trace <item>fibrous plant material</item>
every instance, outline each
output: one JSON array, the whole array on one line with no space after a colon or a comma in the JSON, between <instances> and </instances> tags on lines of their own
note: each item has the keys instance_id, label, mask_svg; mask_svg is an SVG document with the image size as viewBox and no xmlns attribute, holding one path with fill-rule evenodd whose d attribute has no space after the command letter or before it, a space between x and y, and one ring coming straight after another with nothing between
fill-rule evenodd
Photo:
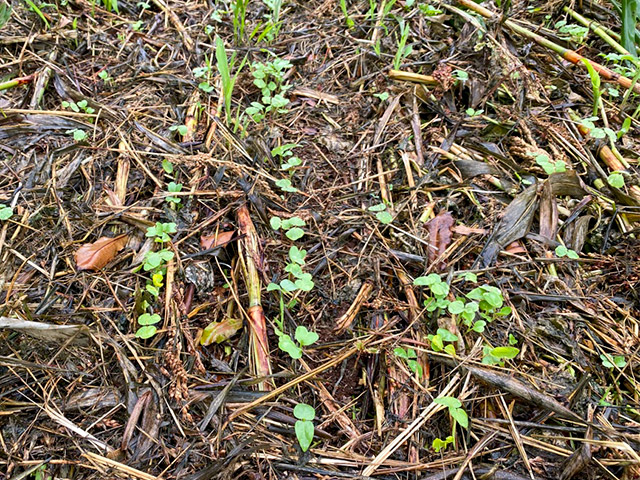
<instances>
[{"instance_id":1,"label":"fibrous plant material","mask_svg":"<svg viewBox=\"0 0 640 480\"><path fill-rule=\"evenodd\" d=\"M265 313L261 304L261 291L262 287L261 274L263 267L263 260L258 237L247 207L243 204L237 212L238 229L241 237L238 243L240 261L249 299L249 305L247 311L250 333L250 354L253 373L258 377L263 379L259 384L260 389L265 390L271 389L273 385L267 378L271 375L271 370Z\"/></svg>"}]
</instances>

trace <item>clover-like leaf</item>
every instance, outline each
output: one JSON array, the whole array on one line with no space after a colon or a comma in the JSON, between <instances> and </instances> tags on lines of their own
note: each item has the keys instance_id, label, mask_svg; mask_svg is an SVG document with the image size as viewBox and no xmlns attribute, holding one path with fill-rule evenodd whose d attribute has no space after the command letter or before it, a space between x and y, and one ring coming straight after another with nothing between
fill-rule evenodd
<instances>
[{"instance_id":1,"label":"clover-like leaf","mask_svg":"<svg viewBox=\"0 0 640 480\"><path fill-rule=\"evenodd\" d=\"M304 236L304 230L298 227L293 227L287 231L285 235L286 235L290 240L295 241L299 239L303 236Z\"/></svg>"},{"instance_id":2,"label":"clover-like leaf","mask_svg":"<svg viewBox=\"0 0 640 480\"><path fill-rule=\"evenodd\" d=\"M313 440L314 432L314 427L312 421L301 420L297 420L294 427L297 438L301 449L305 453L309 448Z\"/></svg>"},{"instance_id":3,"label":"clover-like leaf","mask_svg":"<svg viewBox=\"0 0 640 480\"><path fill-rule=\"evenodd\" d=\"M304 326L297 326L295 333L295 338L302 346L306 346L311 345L316 342L320 338L316 332L310 331Z\"/></svg>"}]
</instances>

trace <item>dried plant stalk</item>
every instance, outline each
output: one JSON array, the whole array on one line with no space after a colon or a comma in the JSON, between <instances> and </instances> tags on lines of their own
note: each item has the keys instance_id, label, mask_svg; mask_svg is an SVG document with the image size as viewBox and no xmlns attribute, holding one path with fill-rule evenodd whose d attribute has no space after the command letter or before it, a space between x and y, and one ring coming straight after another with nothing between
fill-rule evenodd
<instances>
[{"instance_id":1,"label":"dried plant stalk","mask_svg":"<svg viewBox=\"0 0 640 480\"><path fill-rule=\"evenodd\" d=\"M257 233L245 204L236 211L240 235L239 246L239 256L242 270L249 297L249 306L247 313L249 318L250 338L250 364L256 377L265 378L271 375L271 371L265 315L261 303L261 285L260 272L262 268L262 258ZM263 380L258 385L261 390L271 390L273 386L269 381Z\"/></svg>"}]
</instances>

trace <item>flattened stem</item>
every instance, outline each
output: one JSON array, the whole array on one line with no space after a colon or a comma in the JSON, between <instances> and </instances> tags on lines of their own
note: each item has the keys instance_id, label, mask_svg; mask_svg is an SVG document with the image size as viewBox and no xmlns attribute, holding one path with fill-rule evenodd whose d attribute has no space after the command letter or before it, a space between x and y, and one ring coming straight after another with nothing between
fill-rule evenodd
<instances>
[{"instance_id":1,"label":"flattened stem","mask_svg":"<svg viewBox=\"0 0 640 480\"><path fill-rule=\"evenodd\" d=\"M258 377L268 377L271 373L268 342L265 316L261 304L261 283L259 267L262 263L262 259L257 234L246 205L242 205L237 212L238 227L241 235L239 242L239 251L242 270L249 298L249 307L247 311L249 317L250 339L250 360L254 373ZM273 385L266 380L259 383L259 389L264 390L271 390Z\"/></svg>"}]
</instances>

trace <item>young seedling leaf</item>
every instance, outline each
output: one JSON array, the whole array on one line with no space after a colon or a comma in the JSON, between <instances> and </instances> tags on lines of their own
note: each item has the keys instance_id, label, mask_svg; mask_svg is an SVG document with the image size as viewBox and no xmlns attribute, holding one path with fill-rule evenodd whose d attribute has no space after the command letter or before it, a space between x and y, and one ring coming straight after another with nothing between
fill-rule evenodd
<instances>
[{"instance_id":1,"label":"young seedling leaf","mask_svg":"<svg viewBox=\"0 0 640 480\"><path fill-rule=\"evenodd\" d=\"M315 409L309 405L304 403L300 403L295 406L293 411L294 417L300 420L313 421L315 418Z\"/></svg>"},{"instance_id":2,"label":"young seedling leaf","mask_svg":"<svg viewBox=\"0 0 640 480\"><path fill-rule=\"evenodd\" d=\"M444 397L434 399L434 403L442 405L447 407L450 409L454 409L459 408L463 405L462 404L457 398L453 397L446 396Z\"/></svg>"},{"instance_id":3,"label":"young seedling leaf","mask_svg":"<svg viewBox=\"0 0 640 480\"><path fill-rule=\"evenodd\" d=\"M298 420L295 424L295 432L300 446L303 452L306 452L309 448L313 439L314 433L314 427L312 422L308 421Z\"/></svg>"},{"instance_id":4,"label":"young seedling leaf","mask_svg":"<svg viewBox=\"0 0 640 480\"><path fill-rule=\"evenodd\" d=\"M299 342L301 346L306 346L311 345L319 339L319 335L315 332L310 331L304 326L297 326L295 333L295 339Z\"/></svg>"},{"instance_id":5,"label":"young seedling leaf","mask_svg":"<svg viewBox=\"0 0 640 480\"><path fill-rule=\"evenodd\" d=\"M155 326L151 325L149 326L145 326L141 327L137 330L135 335L137 338L146 339L153 337L156 333L157 332L157 328Z\"/></svg>"}]
</instances>

